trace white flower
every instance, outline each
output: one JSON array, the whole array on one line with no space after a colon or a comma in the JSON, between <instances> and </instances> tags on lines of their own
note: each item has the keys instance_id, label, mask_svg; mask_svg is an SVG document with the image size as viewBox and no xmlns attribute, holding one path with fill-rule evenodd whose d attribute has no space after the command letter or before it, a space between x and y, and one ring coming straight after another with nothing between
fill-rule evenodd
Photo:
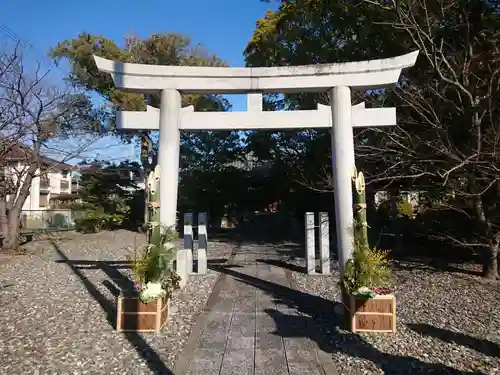
<instances>
[{"instance_id":1,"label":"white flower","mask_svg":"<svg viewBox=\"0 0 500 375\"><path fill-rule=\"evenodd\" d=\"M372 292L371 291L371 289L367 287L361 287L359 288L358 288L357 292L361 294L368 293Z\"/></svg>"},{"instance_id":2,"label":"white flower","mask_svg":"<svg viewBox=\"0 0 500 375\"><path fill-rule=\"evenodd\" d=\"M148 282L141 292L141 300L146 301L155 300L163 297L166 293L166 292L162 287L161 283L158 283Z\"/></svg>"}]
</instances>

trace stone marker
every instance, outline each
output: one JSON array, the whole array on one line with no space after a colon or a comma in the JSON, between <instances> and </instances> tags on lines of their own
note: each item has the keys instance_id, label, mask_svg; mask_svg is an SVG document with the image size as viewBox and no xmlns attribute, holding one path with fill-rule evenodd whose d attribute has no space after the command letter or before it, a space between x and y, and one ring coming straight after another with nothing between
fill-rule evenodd
<instances>
[{"instance_id":1,"label":"stone marker","mask_svg":"<svg viewBox=\"0 0 500 375\"><path fill-rule=\"evenodd\" d=\"M186 261L191 261L190 266L186 264L189 274L196 274L203 275L207 273L207 251L208 247L207 224L207 213L198 213L198 230L197 253L197 263L198 265L196 273L193 270L193 257L194 245L193 222L193 213L184 213L184 236L183 240L184 246L184 251L190 255L186 255Z\"/></svg>"},{"instance_id":2,"label":"stone marker","mask_svg":"<svg viewBox=\"0 0 500 375\"><path fill-rule=\"evenodd\" d=\"M317 227L315 224L315 216L313 212L306 212L305 217L306 253L306 271L308 275L316 275L316 254L315 237L316 228L318 228L318 234L320 265L320 273L326 275L330 274L330 254L329 231L329 217L327 212L319 212L319 223Z\"/></svg>"},{"instance_id":3,"label":"stone marker","mask_svg":"<svg viewBox=\"0 0 500 375\"><path fill-rule=\"evenodd\" d=\"M207 273L207 251L208 247L207 224L207 213L198 213L198 245L197 252L198 264L198 268L197 273L201 275Z\"/></svg>"},{"instance_id":4,"label":"stone marker","mask_svg":"<svg viewBox=\"0 0 500 375\"><path fill-rule=\"evenodd\" d=\"M306 238L305 242L306 246L306 270L307 274L311 275L312 274L316 274L316 268L315 245L315 227L314 212L306 212L305 217L305 225L306 227L305 232Z\"/></svg>"},{"instance_id":5,"label":"stone marker","mask_svg":"<svg viewBox=\"0 0 500 375\"><path fill-rule=\"evenodd\" d=\"M319 234L320 272L325 275L330 274L330 252L329 229L329 217L327 212L319 212Z\"/></svg>"}]
</instances>

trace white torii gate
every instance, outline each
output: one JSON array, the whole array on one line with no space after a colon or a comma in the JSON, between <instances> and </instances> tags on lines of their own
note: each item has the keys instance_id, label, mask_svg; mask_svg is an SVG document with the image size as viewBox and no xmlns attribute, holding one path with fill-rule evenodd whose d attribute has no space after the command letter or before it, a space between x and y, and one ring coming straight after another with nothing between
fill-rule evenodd
<instances>
[{"instance_id":1,"label":"white torii gate","mask_svg":"<svg viewBox=\"0 0 500 375\"><path fill-rule=\"evenodd\" d=\"M94 56L98 70L111 74L117 88L144 93L160 92L161 102L159 109L147 106L147 112L119 112L117 120L122 127L132 129L160 129L160 137L158 158L163 181L173 182L160 184L160 221L167 226L175 225L177 205L180 140L180 130L220 130L281 129L331 127L332 149L332 169L333 173L337 242L341 275L353 249L352 228L353 221L351 179L355 164L354 155L353 127L396 125L396 108L365 109L364 103L353 107L351 101L351 88L362 90L390 87L397 83L402 70L414 66L419 51L393 58L356 62L287 67L257 68L238 68L187 66L168 66L122 63ZM318 109L309 111L288 111L272 112L262 111L262 93L326 92L330 92L331 106L318 105ZM193 107L181 108L181 93L218 93L225 94L248 93L248 112L194 112Z\"/></svg>"}]
</instances>

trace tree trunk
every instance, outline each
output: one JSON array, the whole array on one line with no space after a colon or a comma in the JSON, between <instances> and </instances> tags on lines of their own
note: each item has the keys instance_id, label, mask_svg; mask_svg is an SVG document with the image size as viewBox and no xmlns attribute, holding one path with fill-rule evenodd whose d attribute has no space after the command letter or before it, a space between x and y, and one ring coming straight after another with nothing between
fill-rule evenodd
<instances>
[{"instance_id":1,"label":"tree trunk","mask_svg":"<svg viewBox=\"0 0 500 375\"><path fill-rule=\"evenodd\" d=\"M19 247L20 225L20 210L16 209L13 209L9 211L8 215L5 215L7 220L2 223L2 232L3 236L2 243L2 250L15 250ZM5 203L0 203L1 205Z\"/></svg>"},{"instance_id":2,"label":"tree trunk","mask_svg":"<svg viewBox=\"0 0 500 375\"><path fill-rule=\"evenodd\" d=\"M474 200L474 207L477 219L483 231L484 235L488 242L488 246L486 246L483 255L484 259L483 266L483 277L489 279L495 279L499 277L499 265L498 263L499 251L500 233L495 234L493 230L491 222L487 218L484 208L483 200L481 196L477 196Z\"/></svg>"},{"instance_id":3,"label":"tree trunk","mask_svg":"<svg viewBox=\"0 0 500 375\"><path fill-rule=\"evenodd\" d=\"M499 279L500 281L500 252L498 252L497 255L497 279Z\"/></svg>"},{"instance_id":4,"label":"tree trunk","mask_svg":"<svg viewBox=\"0 0 500 375\"><path fill-rule=\"evenodd\" d=\"M11 250L15 250L19 248L19 240L20 230L18 224L16 227L15 222L12 222L9 226L9 231L8 231L6 236L3 240L2 249L7 251ZM20 220L14 220L18 222Z\"/></svg>"},{"instance_id":5,"label":"tree trunk","mask_svg":"<svg viewBox=\"0 0 500 375\"><path fill-rule=\"evenodd\" d=\"M7 205L6 198L4 197L0 197L0 248L4 249L3 248L7 240L7 236L9 235L9 227L7 213Z\"/></svg>"},{"instance_id":6,"label":"tree trunk","mask_svg":"<svg viewBox=\"0 0 500 375\"><path fill-rule=\"evenodd\" d=\"M151 164L149 157L151 153L152 149L152 145L149 137L147 133L143 132L140 137L141 149L141 163L143 167L143 174L144 172L143 180L145 185L144 188L144 227L147 228L149 217L149 206L148 181L149 174L154 171L154 166L156 166L156 162L153 156ZM146 99L149 100L149 97Z\"/></svg>"},{"instance_id":7,"label":"tree trunk","mask_svg":"<svg viewBox=\"0 0 500 375\"><path fill-rule=\"evenodd\" d=\"M398 252L401 248L402 239L401 236L401 226L399 214L398 209L398 203L400 195L400 190L390 190L391 208L391 214L392 218L391 225L391 231L394 236L393 248L394 252Z\"/></svg>"},{"instance_id":8,"label":"tree trunk","mask_svg":"<svg viewBox=\"0 0 500 375\"><path fill-rule=\"evenodd\" d=\"M1 229L3 233L3 237L2 250L16 250L19 246L20 224L20 217L23 205L30 193L30 190L33 178L39 166L38 161L32 161L26 173L24 180L21 185L17 197L15 197L15 191L12 192L15 198L7 202L6 195L8 194L2 194L0 201L0 219ZM39 151L39 146L34 148ZM7 215L1 213L6 213L8 211Z\"/></svg>"},{"instance_id":9,"label":"tree trunk","mask_svg":"<svg viewBox=\"0 0 500 375\"><path fill-rule=\"evenodd\" d=\"M500 264L498 262L498 252L499 248L498 244L492 243L486 248L485 253L485 260L483 266L483 277L490 279L494 279L498 278L499 274L499 268Z\"/></svg>"}]
</instances>

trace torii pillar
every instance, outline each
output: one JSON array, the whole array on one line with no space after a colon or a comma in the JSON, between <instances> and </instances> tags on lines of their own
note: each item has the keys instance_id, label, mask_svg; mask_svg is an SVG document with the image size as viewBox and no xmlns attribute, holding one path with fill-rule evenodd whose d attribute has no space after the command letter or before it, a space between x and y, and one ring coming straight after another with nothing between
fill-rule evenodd
<instances>
[{"instance_id":1,"label":"torii pillar","mask_svg":"<svg viewBox=\"0 0 500 375\"><path fill-rule=\"evenodd\" d=\"M332 150L332 171L334 194L336 226L337 240L337 245L341 274L343 275L344 267L345 263L351 256L354 244L354 240L352 231L353 225L353 197L351 180L355 167L355 159L352 120L352 116L351 91L349 87L343 86L333 87L330 93L332 120L331 138Z\"/></svg>"},{"instance_id":2,"label":"torii pillar","mask_svg":"<svg viewBox=\"0 0 500 375\"><path fill-rule=\"evenodd\" d=\"M172 89L165 89L161 91L161 105L159 123L159 138L158 163L161 167L160 194L160 219L163 225L169 227L176 226L179 172L180 146L180 136L179 125L181 113L181 96L178 90Z\"/></svg>"}]
</instances>

